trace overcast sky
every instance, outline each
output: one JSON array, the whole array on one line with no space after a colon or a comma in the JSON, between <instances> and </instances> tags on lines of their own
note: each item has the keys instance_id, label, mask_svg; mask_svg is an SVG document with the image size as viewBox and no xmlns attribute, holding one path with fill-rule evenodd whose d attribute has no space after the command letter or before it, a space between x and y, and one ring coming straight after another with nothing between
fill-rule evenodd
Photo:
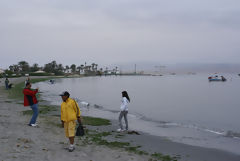
<instances>
[{"instance_id":1,"label":"overcast sky","mask_svg":"<svg viewBox=\"0 0 240 161\"><path fill-rule=\"evenodd\" d=\"M9 0L8 0L0 0L0 68L7 68L9 65L16 64L23 59L31 64L37 63L41 66L54 60L65 65L69 65L73 64L80 65L86 61L89 64L93 62L100 65L121 64L127 63L150 62L162 64L181 63L240 63L240 0L234 0Z\"/></svg>"}]
</instances>

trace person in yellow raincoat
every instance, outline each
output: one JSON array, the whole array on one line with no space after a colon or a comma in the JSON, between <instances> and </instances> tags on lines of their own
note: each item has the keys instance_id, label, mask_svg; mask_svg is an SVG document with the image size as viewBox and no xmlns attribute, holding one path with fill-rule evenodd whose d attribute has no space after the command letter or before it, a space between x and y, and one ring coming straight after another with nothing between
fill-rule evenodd
<instances>
[{"instance_id":1,"label":"person in yellow raincoat","mask_svg":"<svg viewBox=\"0 0 240 161\"><path fill-rule=\"evenodd\" d=\"M78 105L76 102L76 101L71 98L68 97L70 96L69 92L66 91L59 95L61 96L63 101L61 105L61 116L62 128L63 126L65 130L65 134L67 138L69 138L70 145L68 149L69 151L70 152L74 151L75 147L74 145L74 141L76 125L76 119L80 125L81 123L81 119L80 117L81 113Z\"/></svg>"}]
</instances>

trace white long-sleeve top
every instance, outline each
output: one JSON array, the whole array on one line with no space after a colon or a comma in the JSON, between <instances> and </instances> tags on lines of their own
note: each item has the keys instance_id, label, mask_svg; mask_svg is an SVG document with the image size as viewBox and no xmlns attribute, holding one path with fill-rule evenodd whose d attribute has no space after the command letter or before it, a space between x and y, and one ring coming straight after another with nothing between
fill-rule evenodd
<instances>
[{"instance_id":1,"label":"white long-sleeve top","mask_svg":"<svg viewBox=\"0 0 240 161\"><path fill-rule=\"evenodd\" d=\"M121 106L120 107L121 111L128 111L128 106L129 102L127 98L125 97L123 97L121 102Z\"/></svg>"}]
</instances>

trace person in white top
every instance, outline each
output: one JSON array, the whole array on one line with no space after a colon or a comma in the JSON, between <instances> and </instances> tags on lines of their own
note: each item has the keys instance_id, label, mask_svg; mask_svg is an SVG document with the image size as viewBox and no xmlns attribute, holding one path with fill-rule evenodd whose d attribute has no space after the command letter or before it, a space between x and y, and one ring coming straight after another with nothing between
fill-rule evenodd
<instances>
[{"instance_id":1,"label":"person in white top","mask_svg":"<svg viewBox=\"0 0 240 161\"><path fill-rule=\"evenodd\" d=\"M127 91L123 91L122 94L122 102L120 108L121 112L120 110L119 121L120 130L119 128L118 131L124 131L122 123L122 118L124 117L126 127L125 130L128 130L128 121L127 117L128 111L128 104L130 103L130 99L128 95Z\"/></svg>"}]
</instances>

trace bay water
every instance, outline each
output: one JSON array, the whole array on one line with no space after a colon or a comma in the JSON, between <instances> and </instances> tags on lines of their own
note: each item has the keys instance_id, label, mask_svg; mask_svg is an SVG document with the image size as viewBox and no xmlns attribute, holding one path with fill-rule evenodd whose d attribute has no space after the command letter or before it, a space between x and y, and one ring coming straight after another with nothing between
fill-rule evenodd
<instances>
[{"instance_id":1,"label":"bay water","mask_svg":"<svg viewBox=\"0 0 240 161\"><path fill-rule=\"evenodd\" d=\"M202 147L215 148L234 153L240 154L240 77L236 74L223 74L227 78L227 82L208 82L208 74L197 74L195 75L175 75L153 76L112 76L73 78L64 78L56 79L53 84L47 81L34 84L33 87L38 87L42 93L40 98L50 102L54 105L60 105L62 101L59 94L64 91L69 91L71 97L77 100L81 108L82 114L92 116L101 117L109 119L118 120L121 101L121 92L126 90L130 97L131 101L129 105L129 129L145 132L154 135L164 137L169 140Z\"/></svg>"}]
</instances>

